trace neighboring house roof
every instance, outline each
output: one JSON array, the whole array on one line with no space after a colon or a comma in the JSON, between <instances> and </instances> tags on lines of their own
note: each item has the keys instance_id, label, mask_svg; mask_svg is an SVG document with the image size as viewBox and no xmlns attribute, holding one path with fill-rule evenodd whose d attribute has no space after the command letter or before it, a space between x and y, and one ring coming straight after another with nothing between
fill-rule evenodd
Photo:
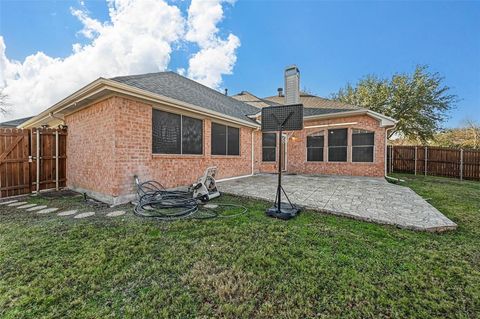
<instances>
[{"instance_id":1,"label":"neighboring house roof","mask_svg":"<svg viewBox=\"0 0 480 319\"><path fill-rule=\"evenodd\" d=\"M300 101L304 106L306 108L319 108L338 109L349 110L362 109L359 107L355 106L345 103L338 101L332 100L302 92L300 92ZM285 96L274 95L276 96L265 97L264 100L270 101L279 104L285 104Z\"/></svg>"},{"instance_id":2,"label":"neighboring house roof","mask_svg":"<svg viewBox=\"0 0 480 319\"><path fill-rule=\"evenodd\" d=\"M154 93L192 104L207 109L237 118L244 120L249 119L246 115L258 112L258 108L233 98L180 75L173 72L158 72L139 75L125 76L116 77L109 79Z\"/></svg>"},{"instance_id":3,"label":"neighboring house roof","mask_svg":"<svg viewBox=\"0 0 480 319\"><path fill-rule=\"evenodd\" d=\"M352 110L337 108L320 108L304 107L304 117L319 115L332 114L337 113L341 113L349 111L351 111ZM356 110L361 110L359 109L353 109Z\"/></svg>"},{"instance_id":4,"label":"neighboring house roof","mask_svg":"<svg viewBox=\"0 0 480 319\"><path fill-rule=\"evenodd\" d=\"M20 125L32 118L33 118L33 116L29 116L31 117L28 117L17 119L12 120L0 123L0 128L15 128Z\"/></svg>"},{"instance_id":5,"label":"neighboring house roof","mask_svg":"<svg viewBox=\"0 0 480 319\"><path fill-rule=\"evenodd\" d=\"M231 97L235 99L251 105L258 108L275 105L279 105L279 104L268 100L262 99L258 97L247 91L243 91Z\"/></svg>"},{"instance_id":6,"label":"neighboring house roof","mask_svg":"<svg viewBox=\"0 0 480 319\"><path fill-rule=\"evenodd\" d=\"M394 125L396 122L395 120L382 114L363 108L351 105L345 103L324 98L301 92L300 95L300 101L304 106L304 118L313 119L337 117L359 115L366 114L380 121L380 125L386 127ZM247 91L242 91L241 93L233 96L233 98L241 100L246 103L257 106L261 109L263 107L273 105L281 105L285 104L285 95L279 96L279 95L263 98L259 98ZM249 114L249 118L256 120L258 124L261 120L261 110L259 110L255 113Z\"/></svg>"}]
</instances>

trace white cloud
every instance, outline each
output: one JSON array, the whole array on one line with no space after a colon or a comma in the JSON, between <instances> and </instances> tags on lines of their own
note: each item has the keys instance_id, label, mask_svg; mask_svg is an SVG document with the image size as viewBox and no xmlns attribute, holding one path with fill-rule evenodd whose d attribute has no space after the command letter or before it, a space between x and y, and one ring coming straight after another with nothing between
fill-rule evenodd
<instances>
[{"instance_id":1,"label":"white cloud","mask_svg":"<svg viewBox=\"0 0 480 319\"><path fill-rule=\"evenodd\" d=\"M231 74L236 60L236 50L240 45L240 39L231 33L225 40L220 38L218 34L219 30L217 25L223 18L223 11L222 2L227 2L232 3L235 1L211 0L213 1L192 0L191 4L188 10L188 30L186 36L187 40L198 44L200 50L189 59L188 76L193 79L211 87L218 88L222 81L222 74Z\"/></svg>"},{"instance_id":2,"label":"white cloud","mask_svg":"<svg viewBox=\"0 0 480 319\"><path fill-rule=\"evenodd\" d=\"M71 54L64 58L51 57L41 52L30 55L23 61L13 61L6 56L4 39L0 35L0 86L9 97L9 102L13 106L9 119L36 114L97 78L160 71L167 69L171 54L179 43L193 42L199 45L200 50L190 58L188 70L181 68L177 69L188 76L214 88L218 88L223 74L230 74L236 59L235 52L240 43L237 37L231 34L224 40L219 38L217 25L223 17L222 1L210 1L204 2L193 0L190 6L187 19L178 7L161 0L107 0L109 8L109 21L101 22L91 17L83 5L79 8L75 8L70 11L84 26L78 33L89 40L88 44L73 43Z\"/></svg>"}]
</instances>

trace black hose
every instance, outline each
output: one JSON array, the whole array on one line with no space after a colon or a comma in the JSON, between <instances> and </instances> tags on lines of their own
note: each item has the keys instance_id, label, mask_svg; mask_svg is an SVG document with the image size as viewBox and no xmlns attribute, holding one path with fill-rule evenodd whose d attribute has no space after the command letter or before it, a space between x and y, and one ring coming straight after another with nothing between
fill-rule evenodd
<instances>
[{"instance_id":1,"label":"black hose","mask_svg":"<svg viewBox=\"0 0 480 319\"><path fill-rule=\"evenodd\" d=\"M242 212L234 215L223 216L213 209L204 210L199 214L199 209L200 201L192 197L191 192L181 191L167 191L163 185L156 181L148 181L141 183L136 178L138 200L134 209L134 214L138 216L156 219L166 221L171 221L179 219L185 219L187 218L196 219L229 218L238 216L247 212L248 209L244 206L232 204L214 204L220 206L236 207L243 208Z\"/></svg>"},{"instance_id":2,"label":"black hose","mask_svg":"<svg viewBox=\"0 0 480 319\"><path fill-rule=\"evenodd\" d=\"M134 209L134 213L139 216L165 220L171 220L185 217L196 212L198 209L198 205L197 200L192 198L190 193L181 191L168 191L159 183L155 181L149 181L137 184L137 188L138 202Z\"/></svg>"}]
</instances>

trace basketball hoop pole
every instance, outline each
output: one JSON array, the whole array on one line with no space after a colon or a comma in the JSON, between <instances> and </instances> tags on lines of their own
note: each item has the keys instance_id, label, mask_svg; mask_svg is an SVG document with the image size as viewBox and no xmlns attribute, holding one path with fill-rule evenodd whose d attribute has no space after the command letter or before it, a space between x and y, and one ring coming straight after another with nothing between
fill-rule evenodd
<instances>
[{"instance_id":1,"label":"basketball hoop pole","mask_svg":"<svg viewBox=\"0 0 480 319\"><path fill-rule=\"evenodd\" d=\"M280 128L279 131L279 140L278 138L279 143L278 172L278 179L277 192L276 196L275 205L276 217L283 219L288 219L293 217L298 213L298 209L292 204L288 196L283 188L281 184L282 178L282 155L283 133L283 129L285 124L289 119L293 113L292 111L285 119L281 124L278 118L273 114ZM281 197L283 191L290 205L289 212L282 212L281 205Z\"/></svg>"},{"instance_id":2,"label":"basketball hoop pole","mask_svg":"<svg viewBox=\"0 0 480 319\"><path fill-rule=\"evenodd\" d=\"M269 131L278 131L279 135L278 142L279 142L278 151L278 182L276 196L274 206L266 210L266 215L272 217L285 220L293 218L302 210L298 206L293 205L281 184L282 180L282 176L283 132L286 127L289 130L299 130L303 128L303 105L292 105L290 106L275 106L267 107L262 109L262 130ZM282 208L282 191L290 206ZM267 109L269 118L265 117ZM292 119L294 120L289 122L293 115L297 115ZM277 114L281 119L283 120L279 120ZM275 121L272 123L271 118ZM287 116L285 115L289 112Z\"/></svg>"},{"instance_id":3,"label":"basketball hoop pole","mask_svg":"<svg viewBox=\"0 0 480 319\"><path fill-rule=\"evenodd\" d=\"M277 207L278 211L281 211L281 188L282 168L282 146L283 138L282 133L283 135L283 126L286 121L286 120L281 124L279 134L279 160L278 177L277 196L278 202ZM291 115L293 113L289 113L291 114L286 118L288 119Z\"/></svg>"}]
</instances>

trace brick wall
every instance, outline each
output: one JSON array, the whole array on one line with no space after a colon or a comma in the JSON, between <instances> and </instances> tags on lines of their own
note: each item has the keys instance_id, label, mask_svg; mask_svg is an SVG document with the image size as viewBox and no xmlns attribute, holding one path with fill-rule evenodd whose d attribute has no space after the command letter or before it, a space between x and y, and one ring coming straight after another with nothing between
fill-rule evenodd
<instances>
[{"instance_id":1,"label":"brick wall","mask_svg":"<svg viewBox=\"0 0 480 319\"><path fill-rule=\"evenodd\" d=\"M365 115L360 116L355 116L325 120L307 121L304 126L325 125L356 122L357 124L348 125L323 128L311 128L295 132L288 142L288 155L287 170L291 173L322 174L365 176L370 176L379 177L384 176L384 171L385 133L385 129L379 126L379 122L375 119ZM348 145L347 162L307 162L306 155L306 138L308 134L321 130L326 130L329 128L348 128ZM351 162L351 133L352 129L363 129L375 132L374 163L363 163ZM325 137L324 155L324 159L327 160L327 140Z\"/></svg>"},{"instance_id":2,"label":"brick wall","mask_svg":"<svg viewBox=\"0 0 480 319\"><path fill-rule=\"evenodd\" d=\"M69 135L67 139L67 186L74 189L112 194L115 188L114 179L115 154L114 125L115 100L111 98L99 102L87 108L66 117L65 121L68 126Z\"/></svg>"},{"instance_id":3,"label":"brick wall","mask_svg":"<svg viewBox=\"0 0 480 319\"><path fill-rule=\"evenodd\" d=\"M277 172L276 164L262 162L262 135L260 131L244 127L240 129L240 142L241 152L240 156L211 156L210 133L212 119L203 116L204 133L203 142L204 155L168 155L152 154L152 105L123 97L117 96L96 103L82 110L67 116L65 120L69 130L67 142L67 185L74 189L87 190L98 197L111 203L125 202L130 199L135 190L133 176L138 175L141 180L157 180L167 187L172 187L191 184L210 166L218 166L218 179L246 175L252 173L252 132L254 139L254 172ZM358 124L348 126L350 130L354 128L375 130L375 159L373 163L347 163L306 162L306 137L308 133L319 129L306 129L294 133L288 140L287 169L288 173L331 174L369 176L384 176L384 153L385 129L379 127L378 121L368 116L357 116L352 117L308 122L304 125L323 125L353 122Z\"/></svg>"},{"instance_id":4,"label":"brick wall","mask_svg":"<svg viewBox=\"0 0 480 319\"><path fill-rule=\"evenodd\" d=\"M141 180L152 179L159 181L166 187L173 187L181 185L188 185L196 181L208 166L218 166L218 171L217 179L228 177L247 175L251 173L251 128L240 128L240 156L221 156L211 155L211 134L211 119L204 117L203 144L203 155L168 155L152 154L152 109L150 105L121 98L117 98L118 104L116 119L116 164L118 192L116 194L121 195L130 193L133 189L133 175L138 175Z\"/></svg>"},{"instance_id":5,"label":"brick wall","mask_svg":"<svg viewBox=\"0 0 480 319\"><path fill-rule=\"evenodd\" d=\"M138 175L141 181L150 180L156 180L162 183L166 188L192 184L210 166L218 166L218 179L251 174L252 170L251 159L252 128L240 128L240 156L218 156L210 154L210 139L211 119L203 118L204 131L203 142L204 155L170 155L152 154L152 105L121 97L113 97L66 117L66 122L72 135L68 140L67 154L68 158L68 186L75 189L90 190L92 195L99 197L102 193L114 199L101 198L112 203L123 202L135 191L133 175ZM195 116L191 114L184 115Z\"/></svg>"}]
</instances>

